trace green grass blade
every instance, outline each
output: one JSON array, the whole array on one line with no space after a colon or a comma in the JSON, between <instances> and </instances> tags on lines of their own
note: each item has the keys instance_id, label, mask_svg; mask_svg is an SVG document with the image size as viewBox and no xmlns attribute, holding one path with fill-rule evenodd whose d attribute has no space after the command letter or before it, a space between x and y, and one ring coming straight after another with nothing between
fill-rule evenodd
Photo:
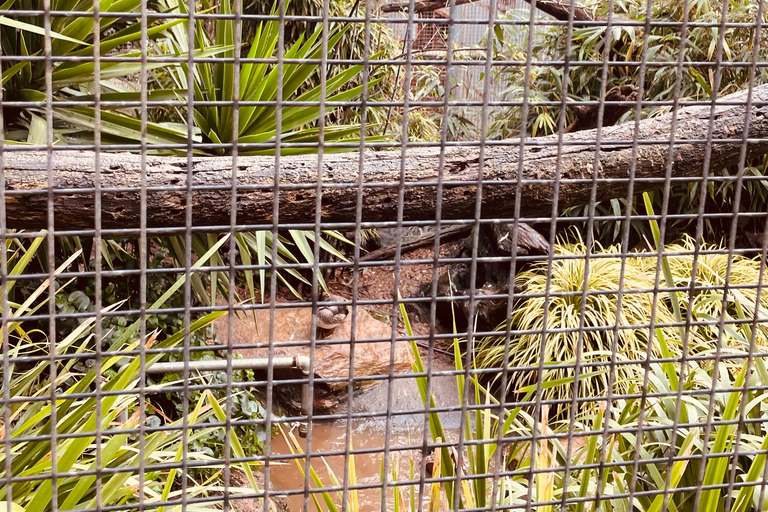
<instances>
[{"instance_id":1,"label":"green grass blade","mask_svg":"<svg viewBox=\"0 0 768 512\"><path fill-rule=\"evenodd\" d=\"M730 461L731 457L720 457L714 458L708 457L707 466L702 484L704 486L709 486L721 484ZM734 440L735 425L729 424L717 427L717 434L710 455L716 455L725 453L729 446ZM726 407L722 414L721 421L732 421L736 419L738 405L741 399L741 391L735 391L730 393ZM701 510L716 510L721 491L720 489L710 489L702 492L701 499ZM733 388L742 388L746 375L747 367L743 366L733 384Z\"/></svg>"},{"instance_id":2,"label":"green grass blade","mask_svg":"<svg viewBox=\"0 0 768 512\"><path fill-rule=\"evenodd\" d=\"M650 223L655 245L658 251L662 254L661 261L662 269L667 288L674 289L676 286L670 264L667 257L663 256L664 248L663 242L660 238L660 230L656 219L651 219ZM681 325L684 321L681 311L678 294L676 291L670 291L669 296L675 317ZM650 196L646 191L643 195L644 205L649 216L655 216L652 201ZM679 330L682 341L685 335L685 327L680 325Z\"/></svg>"},{"instance_id":3,"label":"green grass blade","mask_svg":"<svg viewBox=\"0 0 768 512\"><path fill-rule=\"evenodd\" d=\"M44 28L17 20L9 18L5 16L0 16L0 25L5 26L32 33L39 35L46 36L46 32ZM54 39L58 39L68 41L73 43L86 45L87 43L83 41L66 36L57 32L51 31L49 36Z\"/></svg>"}]
</instances>

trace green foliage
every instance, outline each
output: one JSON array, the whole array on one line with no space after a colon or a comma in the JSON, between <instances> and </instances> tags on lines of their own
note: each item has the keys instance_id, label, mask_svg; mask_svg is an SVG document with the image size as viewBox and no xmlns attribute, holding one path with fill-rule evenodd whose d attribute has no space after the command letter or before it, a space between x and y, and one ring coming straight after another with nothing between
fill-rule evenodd
<instances>
[{"instance_id":1,"label":"green foliage","mask_svg":"<svg viewBox=\"0 0 768 512\"><path fill-rule=\"evenodd\" d=\"M697 26L689 30L685 42L685 65L679 84L676 76L681 40L679 27L654 24L648 34L644 34L643 27L614 26L610 37L612 41L611 59L637 64L645 51L647 61L665 63L646 67L644 101L672 101L676 84L680 86L680 101L709 100L714 89L721 96L740 90L748 84L749 66L722 66L720 84L714 83L714 68L709 64L715 60L723 3L716 0L701 0L689 9L689 21L713 26ZM527 27L505 25L495 32L494 46L497 57L507 60L525 60L526 37L533 37L533 58L563 60L566 49L567 32L563 26L544 27L532 35L527 34ZM607 90L614 86L629 84L639 85L641 68L636 65L610 65L607 83L602 84L602 66L576 65L570 68L567 79L568 100L595 101L600 97L601 85ZM743 26L729 26L724 35L722 61L734 63L751 63L756 38L754 22L759 5L751 0L737 0L728 3L727 22ZM573 28L569 57L574 61L602 62L606 43L606 25ZM546 64L532 66L530 75L531 101L562 101L563 67ZM531 116L525 120L526 132L536 135L551 134L557 129L560 106L531 106ZM506 101L521 101L526 67L517 65L499 69L497 78L509 84L504 93ZM520 116L520 108L516 106L498 113L490 136L505 137L517 135L524 124ZM645 22L647 2L633 0L614 1L614 20ZM651 13L652 21L683 21L683 0L653 3ZM672 106L650 106L642 110L642 117L653 117L670 111ZM586 2L598 16L607 17L608 2ZM758 62L768 57L768 42L762 40L758 53ZM768 70L759 69L758 83L768 81ZM513 13L513 18L527 20L527 14ZM571 112L567 112L566 127L571 120ZM633 118L634 108L625 118Z\"/></svg>"},{"instance_id":2,"label":"green foliage","mask_svg":"<svg viewBox=\"0 0 768 512\"><path fill-rule=\"evenodd\" d=\"M611 65L604 84L601 65L572 65L566 77L562 65L532 65L528 78L530 85L529 102L562 102L563 80L567 80L568 100L597 101L601 96L601 89L630 84L637 85L644 79L643 102L665 102L669 104L644 106L640 113L642 118L654 117L671 111L677 86L680 101L709 101L716 90L719 98L744 88L749 84L750 66L757 36L754 22L759 4L751 0L737 0L727 3L726 19L730 26L721 34L722 3L718 0L689 1L688 20L700 24L689 29L685 42L684 65L678 78L678 60L681 43L680 27L654 24L646 35L643 26L614 26L610 35L611 42L610 61L626 61L629 65ZM571 62L603 62L606 50L606 26L574 27L570 42L565 26L540 27L534 34L527 34L527 26L504 25L495 32L494 46L496 59L526 61L527 37L533 37L533 59L562 61L566 56L566 43L570 43ZM713 169L705 194L701 195L700 182L672 185L668 214L696 214L703 199L706 213L730 213L733 209L736 168ZM528 119L522 119L522 108L518 105L494 111L489 132L491 138L513 137L524 133L536 136L557 132L562 108L556 105L530 105ZM624 216L629 206L633 215L646 214L644 206L634 198L628 207L626 198L597 203L593 236L604 245L612 245L622 240L623 222L613 220L600 221L601 216ZM499 68L494 80L508 84L502 94L504 101L522 102L526 73L525 66L517 65ZM760 212L765 210L766 186L762 180L745 181L739 207L741 211ZM614 19L645 23L647 2L634 0L613 1ZM682 22L684 6L683 0L652 2L651 17L653 21ZM703 236L710 241L728 237L730 218L705 218ZM671 219L668 226L674 240L684 233L694 235L697 218ZM763 176L768 168L768 159L747 161L746 177ZM648 236L647 224L632 222L630 246ZM608 2L587 2L597 16L607 17ZM768 59L768 41L759 37L758 62ZM564 210L563 216L587 216L587 206ZM750 230L762 233L762 225L744 220L739 233ZM756 84L768 82L768 69L757 67ZM657 191L653 196L653 206L661 212L662 194ZM644 77L640 77L640 63L644 54L646 61L655 63L646 67ZM586 236L587 221L573 221L574 225ZM719 58L723 63L717 84L715 69L712 65ZM636 112L633 107L620 122L633 121ZM573 111L566 109L565 128L574 120ZM718 39L723 35L722 56L718 57ZM528 14L515 13L511 17L527 20ZM740 235L738 241L746 245L747 239ZM768 13L763 12L764 24L768 21Z\"/></svg>"},{"instance_id":3,"label":"green foliage","mask_svg":"<svg viewBox=\"0 0 768 512\"><path fill-rule=\"evenodd\" d=\"M280 99L278 98L278 65L265 63L246 63L238 69L236 84L235 64L224 59L234 59L233 46L238 28L232 19L216 20L213 38L205 28L203 21L199 20L194 43L188 41L188 27L178 26L169 29L169 42L175 55L185 55L193 44L195 48L223 47L228 48L219 61L195 63L194 102L232 102L237 88L241 102L274 102L279 99L285 101L320 102L321 84L299 93L303 85L320 70L317 63L286 64L282 66L283 79ZM236 132L239 144L248 145L275 143L277 131L277 118L275 106L269 105L240 106L236 129L233 107L214 104L213 106L195 105L194 120L205 141L217 144L232 142ZM312 143L319 141L319 129L311 125L321 117L320 107L299 105L282 107L281 141L288 143ZM355 65L328 76L325 85L326 101L352 101L360 95L363 86L347 87L361 73L362 65ZM268 60L276 57L280 22L270 19L257 27L252 41L246 43L250 48L246 58ZM305 41L302 35L284 54L285 59L320 59L322 51L322 24ZM360 125L334 125L325 128L324 141L355 140L348 137L360 134ZM168 77L175 88L187 88L189 71L186 63L168 70ZM175 0L163 0L166 12L186 14L186 3ZM333 27L328 35L327 45L331 47L338 43L347 28ZM316 152L316 147L299 148L283 148L283 154L309 153ZM275 150L253 147L239 150L241 154L269 154ZM221 14L232 14L232 2L226 1L219 4L218 9ZM369 88L378 83L377 79L369 82ZM229 151L223 149L214 152L221 154ZM211 5L203 5L207 9L213 9Z\"/></svg>"},{"instance_id":4,"label":"green foliage","mask_svg":"<svg viewBox=\"0 0 768 512\"><path fill-rule=\"evenodd\" d=\"M183 341L185 329L162 337L157 330L145 339L138 338L140 321L136 320L109 344L99 364L87 365L80 371L76 366L94 355L93 329L97 318L91 316L56 341L55 347L37 341L25 318L33 314L47 303L48 280L39 285L22 304L11 302L8 329L9 342L7 388L0 390L14 399L7 409L11 422L0 426L10 437L26 441L0 446L0 501L12 496L14 507L27 512L45 512L53 509L52 460L57 466L56 502L61 509L68 510L132 503L141 500L148 503L180 499L180 490L172 488L177 469L156 469L145 473L143 485L138 485L139 464L171 464L180 462L182 453L189 461L208 461L211 456L200 450L182 448L182 425L194 426L187 435L191 445L223 428L206 426L206 419L214 414L220 422L221 408L210 392L203 393L187 415L169 422L168 430L153 430L150 420L146 436L142 440L130 433L140 425L139 390L140 373L164 357L162 353L146 353L145 367L141 368L140 344L144 343L147 349L174 349ZM65 288L75 280L55 285L63 307L88 308L87 297L75 292L66 294ZM10 275L24 274L35 251L15 251L9 258ZM180 290L185 282L182 275L150 307L161 308ZM186 488L187 497L205 496L216 490L210 483L193 483ZM214 312L192 322L188 329L193 333L202 329L224 312ZM55 352L55 380L49 358L33 359L29 362L17 363L19 357L44 354L51 347ZM78 250L54 270L56 274L66 270L81 254ZM234 435L231 439L233 453L242 456L242 445ZM100 475L101 494L96 496L96 468L110 469ZM52 393L54 387L59 398L56 402L33 400ZM250 465L237 464L257 488ZM121 302L103 308L103 314L117 311ZM105 395L94 395L92 386L97 382ZM207 263L210 253L201 257L196 267ZM11 481L11 476L32 478ZM11 289L16 283L12 278L7 285ZM12 475L5 475L8 462ZM39 237L32 244L43 242Z\"/></svg>"},{"instance_id":5,"label":"green foliage","mask_svg":"<svg viewBox=\"0 0 768 512\"><path fill-rule=\"evenodd\" d=\"M191 404L210 397L222 404L227 404L227 393L224 385L231 384L231 393L228 410L231 418L241 421L250 421L263 419L268 415L251 388L239 384L257 381L252 370L234 370L229 377L226 372L221 371L209 373L192 374L190 381L196 385L214 389L191 390L188 395ZM266 432L263 424L235 424L230 427L231 436L237 438L246 456L251 457L263 453ZM203 453L211 458L222 459L225 455L225 430L220 428L208 428L189 444L195 452ZM190 344L194 350L189 353L188 361L216 360L221 358L211 350L201 350L206 344L199 342ZM175 408L170 415L170 419L183 418L185 398L181 392L167 392L166 397ZM178 374L167 374L157 384L161 386L182 385L182 376ZM157 414L148 418L153 426L169 425L169 419ZM208 467L198 469L195 473L210 478L220 470ZM201 423L219 423L218 419L213 415L200 419ZM169 357L167 361L179 361L184 360L180 353Z\"/></svg>"},{"instance_id":6,"label":"green foliage","mask_svg":"<svg viewBox=\"0 0 768 512\"><path fill-rule=\"evenodd\" d=\"M749 337L751 326L736 320L752 318L754 314L761 261L740 256L729 257L720 246L703 244L697 257L698 265L696 276L692 276L694 241L687 237L682 243L665 247L665 265L669 265L671 282L665 284L663 275L661 287L680 289L677 293L659 292L654 310L652 291L656 286L657 254L653 252L627 259L623 271L621 310L617 307L622 265L619 247L593 247L585 285L586 249L583 243L556 245L555 250L556 259L551 265L550 295L546 301L548 263L540 263L516 276L515 284L524 288L527 297L519 298L509 320L513 333L509 346L508 367L526 368L509 373L509 391L518 392L536 383L538 362L543 360L546 373L556 380L573 377L573 367L546 370L546 365L574 363L580 350L581 360L598 372L579 383L579 396L606 397L609 381L605 370L612 361L628 362L644 359L651 342L651 356L659 357L663 355L656 336L649 338L648 327L652 319L656 325L681 324L690 312L694 323L689 334L689 353L711 353L719 343L722 347L736 346ZM476 358L478 366L485 368L499 368L504 365L505 335L483 338L478 344ZM613 392L625 393L642 381L643 368L638 365L622 364L617 366ZM680 357L682 340L678 328L665 327L662 331L667 340L668 357ZM571 387L563 386L543 391L543 398L571 400L573 391ZM758 346L768 345L768 330L761 324L756 333ZM723 308L723 290L727 266L731 264L728 297ZM690 300L677 299L677 295L686 295L693 279L698 290ZM705 325L718 319L725 316L726 328L721 334L717 325ZM768 294L760 295L761 308L768 307ZM585 287L587 292L586 304L582 304ZM542 334L545 328L547 333L542 345ZM578 331L582 324L585 329L582 335Z\"/></svg>"},{"instance_id":7,"label":"green foliage","mask_svg":"<svg viewBox=\"0 0 768 512\"><path fill-rule=\"evenodd\" d=\"M761 418L768 412L768 397L761 391L744 393L739 389L748 381L750 386L760 386L768 376L762 360L756 359L748 374L743 359L722 362L716 377L695 363L687 363L685 378L680 384L682 405L680 416L676 414L678 383L682 371L678 363L652 364L649 369L648 395L644 402L637 398L615 400L611 407L609 418L604 408L596 409L576 424L575 432L579 436L569 452L567 448L567 427L550 428L544 418L539 423L539 436L546 435L534 448L529 441L516 442L510 449L516 469L506 496L515 505L525 505L530 490L533 503L559 502L564 497L572 501L566 509L581 512L600 495L603 510L629 512L633 509L654 512L661 510L665 489L670 489L668 508L677 511L721 510L727 500L739 512L764 509L764 505L757 503L762 487L753 485L762 479L768 435L762 422L750 422L736 428L739 418ZM525 477L534 468L545 471L536 475L547 483L539 487ZM727 494L730 472L735 470L737 477L733 494ZM701 492L699 508L695 508L697 488L701 486L712 486ZM710 421L716 424L709 435L700 426ZM568 472L567 489L565 481L567 457L569 464L580 468ZM635 382L629 390L633 393L641 393L640 382ZM631 491L635 493L633 504L625 495ZM714 387L716 399L709 401L709 393ZM607 420L611 433L604 434L604 424ZM606 468L599 473L593 466L603 464ZM742 347L730 353L746 354ZM707 450L706 462L702 462L702 453ZM640 462L636 473L633 466L636 460ZM681 426L670 428L674 420Z\"/></svg>"},{"instance_id":8,"label":"green foliage","mask_svg":"<svg viewBox=\"0 0 768 512\"><path fill-rule=\"evenodd\" d=\"M272 264L272 252L273 244L277 243L277 256L274 263L279 266L300 263L313 264L315 232L306 230L290 230L286 237L279 233L276 242L271 231L261 230L257 231L238 233L235 238L237 253L242 265L254 265L267 266ZM198 274L192 275L192 288L196 301L201 304L215 305L218 297L228 297L230 285L229 271L211 271L207 276ZM249 301L264 301L268 288L268 269L263 268L256 270L240 270L236 273L235 288L235 298L236 302ZM161 246L160 251L174 262L177 267L183 267L186 256L184 237L177 236L159 240ZM345 261L346 257L327 240L334 239L345 244L352 244L336 230L322 231L319 243L321 254L326 252L330 257ZM277 277L280 283L298 298L302 297L291 283L299 282L311 286L311 282L298 270L289 268L277 271ZM192 254L203 254L219 244L220 239L214 233L192 235ZM229 267L229 252L226 247L215 252L211 258L211 266ZM321 272L318 276L318 285L327 292L327 285Z\"/></svg>"},{"instance_id":9,"label":"green foliage","mask_svg":"<svg viewBox=\"0 0 768 512\"><path fill-rule=\"evenodd\" d=\"M474 124L469 118L469 108L453 105L448 107L448 115L444 117L444 109L440 107L416 107L409 110L408 121L408 140L435 142L440 141L443 122L446 121L446 139L450 141L469 140L475 140L477 136L477 130ZM444 66L421 65L415 67L412 71L412 79L414 86L411 101L430 101L442 104L446 93L451 100L455 100L460 90L468 88L467 84L456 83L455 77L452 77L446 90ZM455 60L460 60L461 53L453 55ZM400 137L402 130L396 128Z\"/></svg>"},{"instance_id":10,"label":"green foliage","mask_svg":"<svg viewBox=\"0 0 768 512\"><path fill-rule=\"evenodd\" d=\"M425 477L449 481L396 486L392 497L381 496L391 510L416 512L420 488L425 510L474 510L491 506L581 512L598 508L610 512L660 512L668 495L667 509L682 512L701 510L730 510L742 512L765 510L765 503L759 503L768 445L768 430L761 419L768 415L768 396L762 388L768 383L768 370L760 357L745 361L750 345L747 331L733 335L721 352L722 359L715 365L694 361L653 363L637 360L637 372L648 370L648 382L636 378L626 384L626 395L616 397L609 407L602 401L575 421L571 438L569 422L550 422L547 405L543 405L537 421L523 406L498 412L498 403L473 375L465 383L458 340L454 340L459 397L467 384L474 404L483 406L465 417L463 465L459 466L457 454L449 447L434 448L433 471ZM536 394L561 396L575 384L573 375L558 380L554 370L545 370L545 381L520 389L520 403L532 403ZM339 511L342 494L323 491L312 495L317 510ZM443 428L440 413L431 412L428 420L433 443L450 442L450 434ZM579 378L580 397L600 400L604 395L594 395L585 383L602 372L584 372ZM668 357L674 350L664 329L655 330L660 353ZM309 474L315 487L340 486L339 478L329 469L331 482L323 482L311 465ZM434 399L427 395L427 377L418 377L417 384L425 406L435 407ZM413 371L420 375L426 371L415 342L411 344L414 354ZM343 496L347 510L360 510L356 491ZM292 434L281 431L293 453L302 452ZM349 457L349 485L357 483L354 455ZM407 335L413 335L405 308L400 306ZM398 464L393 462L390 483L398 480ZM410 472L404 479L417 481L412 460ZM303 474L306 462L298 458L295 465ZM461 488L452 486L457 473L461 478ZM727 492L733 473L736 477L732 493ZM493 479L494 468L508 472ZM700 427L711 423L711 432ZM559 504L565 499L568 504L562 509ZM626 496L632 491L634 502Z\"/></svg>"},{"instance_id":11,"label":"green foliage","mask_svg":"<svg viewBox=\"0 0 768 512\"><path fill-rule=\"evenodd\" d=\"M109 80L140 72L139 51L125 49L141 40L141 32L139 23L126 24L117 17L110 17L109 13L139 13L141 2L137 0L102 0L100 4L99 47L94 49L94 33L97 29L93 16L52 16L51 21L51 53L53 57L92 58L95 52L102 56L119 57L134 61L105 61L100 63L99 72L102 99L112 101L138 101L139 93L125 90ZM56 144L80 143L92 140L95 114L93 106L57 107L56 101L80 101L92 103L94 99L95 64L92 60L80 61L54 61L52 73L54 140ZM46 101L46 63L41 60L4 60L2 64L3 101ZM45 56L43 16L14 16L4 18L6 26L0 34L3 54L8 56L39 57ZM7 126L6 138L40 145L46 143L47 133L46 110L44 106L27 106L23 110L4 107L4 121ZM106 142L140 139L140 121L135 117L113 107L101 106L101 138ZM186 131L172 125L149 123L148 139L151 143L156 137L181 143L186 140ZM75 11L94 12L91 0L51 0L51 10L64 12ZM171 27L182 24L183 19L151 24L147 31L151 39L157 38ZM21 11L40 9L40 3L30 0L9 0L2 8ZM150 91L148 99L158 101L183 97L185 89ZM216 48L195 52L195 57L210 56L220 52ZM167 64L154 62L146 64L149 71Z\"/></svg>"}]
</instances>

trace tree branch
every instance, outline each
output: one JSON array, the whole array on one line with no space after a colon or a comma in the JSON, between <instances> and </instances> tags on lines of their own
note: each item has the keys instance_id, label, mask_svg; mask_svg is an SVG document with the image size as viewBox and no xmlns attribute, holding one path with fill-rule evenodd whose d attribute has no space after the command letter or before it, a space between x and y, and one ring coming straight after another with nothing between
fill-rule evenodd
<instances>
[{"instance_id":1,"label":"tree branch","mask_svg":"<svg viewBox=\"0 0 768 512\"><path fill-rule=\"evenodd\" d=\"M721 169L738 163L746 121L749 128L748 158L768 153L768 84L753 89L753 105L747 117L744 91L721 99L709 134L710 106L689 107L678 110L674 149L669 149L671 114L642 121L636 133L634 122L602 129L600 158L595 171L595 130L564 134L561 152L557 147L557 136L529 139L521 156L517 140L486 146L481 169L479 147L462 146L445 148L442 205L444 219L474 218L478 174L483 178L482 215L487 218L511 218L514 214L514 190L522 157L522 211L525 216L549 215L555 198L554 185L559 172L559 208L589 203L593 177L600 200L627 196L634 140L636 153L635 194L663 187L667 161L671 161L673 178L695 178L702 175L706 143L688 141L712 139L710 169ZM440 166L440 148L411 148L402 156L400 151L364 151L363 221L390 221L396 219L401 205L404 220L427 220L435 217L437 179ZM2 155L6 187L6 224L8 228L45 228L47 224L47 152L12 151L7 145ZM94 227L94 153L55 150L52 165L56 230ZM140 221L141 156L129 154L101 154L102 224L105 228L139 228ZM147 221L149 226L183 227L186 221L187 158L151 156L147 158ZM227 226L230 221L232 161L230 157L193 158L192 179L192 224L200 226ZM238 159L237 223L242 224L273 223L274 157L242 157ZM315 222L317 156L286 156L280 159L279 180L283 186L279 198L279 222ZM325 154L320 174L323 182L334 185L323 189L322 221L354 222L356 217L359 153ZM398 204L401 162L406 170L403 205Z\"/></svg>"},{"instance_id":2,"label":"tree branch","mask_svg":"<svg viewBox=\"0 0 768 512\"><path fill-rule=\"evenodd\" d=\"M547 14L548 14L561 21L568 21L571 3L564 0L536 0L536 8ZM433 11L439 9L450 7L451 3L450 0L423 0L414 2L414 11L418 12ZM578 22L593 21L601 19L594 16L586 7L576 4L574 7L574 21ZM409 2L396 2L387 4L381 7L382 12L386 13L397 12L408 12L409 6ZM476 0L455 0L455 6L470 3ZM533 4L533 0L526 0L529 4Z\"/></svg>"},{"instance_id":3,"label":"tree branch","mask_svg":"<svg viewBox=\"0 0 768 512\"><path fill-rule=\"evenodd\" d=\"M450 6L450 0L424 0L414 2L414 12L422 12L435 10L448 7ZM409 2L395 2L393 3L386 4L381 7L382 12L386 13L397 12L408 12L409 6ZM473 0L455 0L455 5L460 5L472 2Z\"/></svg>"},{"instance_id":4,"label":"tree branch","mask_svg":"<svg viewBox=\"0 0 768 512\"><path fill-rule=\"evenodd\" d=\"M570 16L571 2L564 0L536 0L535 4L536 8L560 21L570 21ZM574 14L573 21L580 22L600 20L601 18L596 17L585 7L575 3L574 10ZM533 6L533 0L524 0Z\"/></svg>"}]
</instances>

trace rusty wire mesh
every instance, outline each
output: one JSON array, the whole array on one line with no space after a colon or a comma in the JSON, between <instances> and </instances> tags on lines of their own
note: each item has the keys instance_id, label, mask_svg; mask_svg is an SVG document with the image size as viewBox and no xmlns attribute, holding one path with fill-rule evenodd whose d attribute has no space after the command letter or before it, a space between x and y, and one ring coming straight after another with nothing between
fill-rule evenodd
<instances>
[{"instance_id":1,"label":"rusty wire mesh","mask_svg":"<svg viewBox=\"0 0 768 512\"><path fill-rule=\"evenodd\" d=\"M762 1L576 2L502 0L388 3L232 2L10 0L0 7L2 90L0 221L2 284L2 391L0 504L10 512L74 510L598 510L764 510L768 443L764 264L768 248L765 181L768 147L766 8Z\"/></svg>"}]
</instances>

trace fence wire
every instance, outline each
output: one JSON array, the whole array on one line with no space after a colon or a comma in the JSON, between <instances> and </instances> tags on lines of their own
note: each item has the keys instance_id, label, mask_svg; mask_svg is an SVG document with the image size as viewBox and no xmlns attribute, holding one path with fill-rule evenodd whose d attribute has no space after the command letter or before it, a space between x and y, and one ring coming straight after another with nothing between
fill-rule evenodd
<instances>
[{"instance_id":1,"label":"fence wire","mask_svg":"<svg viewBox=\"0 0 768 512\"><path fill-rule=\"evenodd\" d=\"M574 511L768 511L768 294L763 287L768 244L768 12L758 0L610 0L603 2L476 0L385 2L229 0L8 0L0 6L0 246L2 361L0 506L8 512L109 511Z\"/></svg>"}]
</instances>

